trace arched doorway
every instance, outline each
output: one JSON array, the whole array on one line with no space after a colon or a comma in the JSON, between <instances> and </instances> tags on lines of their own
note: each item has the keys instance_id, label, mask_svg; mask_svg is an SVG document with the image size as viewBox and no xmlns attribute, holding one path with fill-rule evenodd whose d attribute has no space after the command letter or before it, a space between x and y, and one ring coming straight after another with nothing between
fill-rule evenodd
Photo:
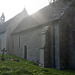
<instances>
[{"instance_id":1,"label":"arched doorway","mask_svg":"<svg viewBox=\"0 0 75 75\"><path fill-rule=\"evenodd\" d=\"M24 58L27 59L27 47L28 46L24 45Z\"/></svg>"}]
</instances>

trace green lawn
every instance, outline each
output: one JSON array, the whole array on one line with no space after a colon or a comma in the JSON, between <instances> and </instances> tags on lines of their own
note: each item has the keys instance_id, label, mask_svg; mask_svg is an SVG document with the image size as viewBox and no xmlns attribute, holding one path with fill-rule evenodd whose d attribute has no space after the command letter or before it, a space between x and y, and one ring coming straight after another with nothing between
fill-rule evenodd
<instances>
[{"instance_id":1,"label":"green lawn","mask_svg":"<svg viewBox=\"0 0 75 75\"><path fill-rule=\"evenodd\" d=\"M5 55L5 61L1 61L0 59L0 75L75 75L75 71L62 71L54 69L48 68L42 68L38 66L36 66L38 65L32 62L30 62L24 59L16 57L16 56L9 55ZM9 57L13 57L20 60L20 62L8 60ZM0 58L1 60L1 56L0 54Z\"/></svg>"}]
</instances>

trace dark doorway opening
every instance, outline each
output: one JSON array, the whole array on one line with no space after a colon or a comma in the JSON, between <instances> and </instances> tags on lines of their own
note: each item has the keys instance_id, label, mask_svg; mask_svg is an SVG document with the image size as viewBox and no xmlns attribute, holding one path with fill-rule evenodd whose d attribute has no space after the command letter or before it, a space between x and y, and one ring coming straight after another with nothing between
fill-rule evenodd
<instances>
[{"instance_id":1,"label":"dark doorway opening","mask_svg":"<svg viewBox=\"0 0 75 75\"><path fill-rule=\"evenodd\" d=\"M27 47L28 46L24 45L24 58L27 59Z\"/></svg>"}]
</instances>

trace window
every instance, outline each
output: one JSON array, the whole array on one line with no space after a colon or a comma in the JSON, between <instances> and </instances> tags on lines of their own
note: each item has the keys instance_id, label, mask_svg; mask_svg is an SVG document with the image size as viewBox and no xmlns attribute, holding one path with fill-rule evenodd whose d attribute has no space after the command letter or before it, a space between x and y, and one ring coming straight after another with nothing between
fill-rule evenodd
<instances>
[{"instance_id":1,"label":"window","mask_svg":"<svg viewBox=\"0 0 75 75\"><path fill-rule=\"evenodd\" d=\"M20 47L20 35L19 37L19 49Z\"/></svg>"}]
</instances>

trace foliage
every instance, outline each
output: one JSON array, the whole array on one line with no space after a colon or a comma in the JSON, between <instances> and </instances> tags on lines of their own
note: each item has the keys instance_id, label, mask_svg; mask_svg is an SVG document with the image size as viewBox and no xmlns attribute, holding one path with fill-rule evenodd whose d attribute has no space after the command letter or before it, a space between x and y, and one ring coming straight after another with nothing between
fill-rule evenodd
<instances>
[{"instance_id":1,"label":"foliage","mask_svg":"<svg viewBox=\"0 0 75 75\"><path fill-rule=\"evenodd\" d=\"M54 69L48 68L42 68L36 65L38 64L32 62L28 62L30 61L14 56L10 55L5 55L5 61L1 61L0 59L0 75L75 75L75 71L62 71ZM8 60L9 57L12 57L20 60L20 62ZM0 57L1 59L1 54Z\"/></svg>"},{"instance_id":2,"label":"foliage","mask_svg":"<svg viewBox=\"0 0 75 75\"><path fill-rule=\"evenodd\" d=\"M72 7L75 7L75 0L73 0L71 4Z\"/></svg>"}]
</instances>

